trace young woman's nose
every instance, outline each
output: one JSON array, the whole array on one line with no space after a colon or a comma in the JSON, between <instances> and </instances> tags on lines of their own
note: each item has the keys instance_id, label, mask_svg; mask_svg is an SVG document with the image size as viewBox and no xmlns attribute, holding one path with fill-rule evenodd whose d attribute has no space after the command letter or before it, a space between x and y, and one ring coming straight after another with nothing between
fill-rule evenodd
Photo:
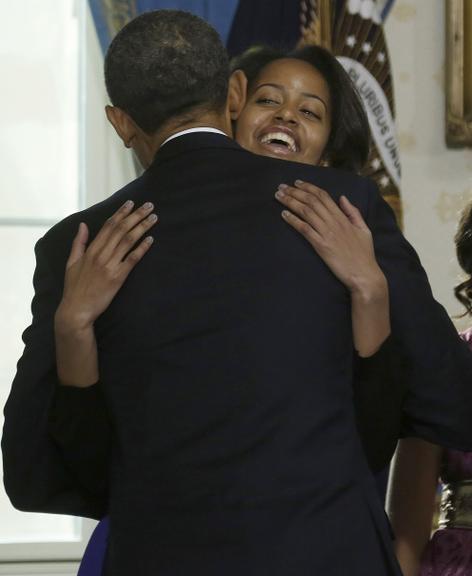
<instances>
[{"instance_id":1,"label":"young woman's nose","mask_svg":"<svg viewBox=\"0 0 472 576\"><path fill-rule=\"evenodd\" d=\"M294 124L297 123L296 116L295 112L294 112L290 106L284 105L286 106L282 106L276 111L275 116L277 120L285 122Z\"/></svg>"}]
</instances>

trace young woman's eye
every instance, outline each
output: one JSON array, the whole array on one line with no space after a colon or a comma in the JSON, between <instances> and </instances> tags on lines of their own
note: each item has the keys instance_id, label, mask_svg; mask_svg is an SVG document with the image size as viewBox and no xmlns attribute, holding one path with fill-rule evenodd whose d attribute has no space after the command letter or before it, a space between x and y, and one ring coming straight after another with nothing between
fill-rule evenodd
<instances>
[{"instance_id":1,"label":"young woman's eye","mask_svg":"<svg viewBox=\"0 0 472 576\"><path fill-rule=\"evenodd\" d=\"M307 109L302 109L301 112L308 117L313 118L319 120L321 120L321 116L315 112L311 110Z\"/></svg>"},{"instance_id":2,"label":"young woman's eye","mask_svg":"<svg viewBox=\"0 0 472 576\"><path fill-rule=\"evenodd\" d=\"M278 102L270 98L258 98L256 102L256 103L261 104L277 104Z\"/></svg>"}]
</instances>

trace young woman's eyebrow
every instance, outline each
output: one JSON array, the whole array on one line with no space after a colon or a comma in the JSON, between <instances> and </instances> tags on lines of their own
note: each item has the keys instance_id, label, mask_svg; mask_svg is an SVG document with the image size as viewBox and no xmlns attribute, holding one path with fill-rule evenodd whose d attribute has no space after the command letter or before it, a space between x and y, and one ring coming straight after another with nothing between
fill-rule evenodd
<instances>
[{"instance_id":1,"label":"young woman's eyebrow","mask_svg":"<svg viewBox=\"0 0 472 576\"><path fill-rule=\"evenodd\" d=\"M285 91L285 87L281 85L274 83L263 83L265 84L261 84L256 87L255 92L264 87L272 87L282 91ZM327 105L322 98L315 94L309 93L302 93L302 96L318 100L319 101L323 104L327 112Z\"/></svg>"}]
</instances>

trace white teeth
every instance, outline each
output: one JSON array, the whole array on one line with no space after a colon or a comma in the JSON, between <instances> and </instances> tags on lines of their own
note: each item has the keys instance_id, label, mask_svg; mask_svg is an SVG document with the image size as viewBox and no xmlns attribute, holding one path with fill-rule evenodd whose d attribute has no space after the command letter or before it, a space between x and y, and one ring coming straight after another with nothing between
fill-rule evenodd
<instances>
[{"instance_id":1,"label":"white teeth","mask_svg":"<svg viewBox=\"0 0 472 576\"><path fill-rule=\"evenodd\" d=\"M281 141L286 143L292 152L296 152L296 144L293 138L289 135L283 132L275 132L269 133L264 135L261 139L261 143L270 143L275 140Z\"/></svg>"}]
</instances>

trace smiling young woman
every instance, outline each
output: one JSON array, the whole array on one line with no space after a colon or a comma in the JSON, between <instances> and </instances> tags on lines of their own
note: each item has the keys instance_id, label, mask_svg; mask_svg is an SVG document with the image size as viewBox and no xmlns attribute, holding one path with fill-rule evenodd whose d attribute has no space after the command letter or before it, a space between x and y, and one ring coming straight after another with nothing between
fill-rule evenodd
<instances>
[{"instance_id":1,"label":"smiling young woman","mask_svg":"<svg viewBox=\"0 0 472 576\"><path fill-rule=\"evenodd\" d=\"M235 139L245 148L256 153L313 165L325 164L334 167L359 172L367 160L370 143L370 132L366 114L355 88L346 72L333 55L319 46L309 46L289 52L284 52L265 47L250 49L232 62L232 72L242 71L247 79L247 100L235 126Z\"/></svg>"},{"instance_id":2,"label":"smiling young woman","mask_svg":"<svg viewBox=\"0 0 472 576\"><path fill-rule=\"evenodd\" d=\"M250 88L246 105L238 120L236 130L236 138L241 145L256 153L315 165L319 164L330 135L331 127L331 103L329 87L323 76L307 62L291 58L285 58L273 62L264 67L257 79Z\"/></svg>"}]
</instances>

